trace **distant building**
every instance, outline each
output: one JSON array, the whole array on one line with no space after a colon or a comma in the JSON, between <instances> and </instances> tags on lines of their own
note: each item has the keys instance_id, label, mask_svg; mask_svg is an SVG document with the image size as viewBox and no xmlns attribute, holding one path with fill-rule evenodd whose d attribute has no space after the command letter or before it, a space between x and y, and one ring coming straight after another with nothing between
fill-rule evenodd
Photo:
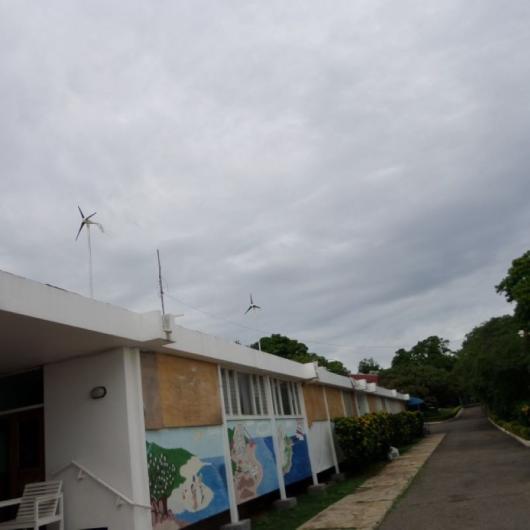
<instances>
[{"instance_id":1,"label":"distant building","mask_svg":"<svg viewBox=\"0 0 530 530\"><path fill-rule=\"evenodd\" d=\"M365 380L369 383L373 383L378 384L379 380L379 375L377 374L364 374L360 373L362 374L351 374L351 377L355 380Z\"/></svg>"}]
</instances>

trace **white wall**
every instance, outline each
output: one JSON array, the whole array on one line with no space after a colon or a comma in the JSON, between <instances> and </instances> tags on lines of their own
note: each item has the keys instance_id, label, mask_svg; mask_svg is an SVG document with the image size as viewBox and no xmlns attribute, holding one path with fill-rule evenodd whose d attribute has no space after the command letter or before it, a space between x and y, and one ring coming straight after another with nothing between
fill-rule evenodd
<instances>
[{"instance_id":1,"label":"white wall","mask_svg":"<svg viewBox=\"0 0 530 530\"><path fill-rule=\"evenodd\" d=\"M328 469L334 466L333 454L330 442L330 438L328 421L314 421L309 429L308 435L309 439L309 444L310 456L313 470L317 473Z\"/></svg>"},{"instance_id":2,"label":"white wall","mask_svg":"<svg viewBox=\"0 0 530 530\"><path fill-rule=\"evenodd\" d=\"M62 478L65 504L65 527L69 530L79 530L87 528L107 527L111 530L146 530L151 527L150 512L144 508L133 508L128 505L116 506L116 496L88 477L78 481L76 472L71 468L58 474L55 473L74 459L114 488L137 503L149 505L149 498L139 352L134 349L124 348L113 351L45 366L44 373L45 445L47 477L55 479ZM90 390L96 386L105 386L108 392L105 398L96 401L90 398Z\"/></svg>"}]
</instances>

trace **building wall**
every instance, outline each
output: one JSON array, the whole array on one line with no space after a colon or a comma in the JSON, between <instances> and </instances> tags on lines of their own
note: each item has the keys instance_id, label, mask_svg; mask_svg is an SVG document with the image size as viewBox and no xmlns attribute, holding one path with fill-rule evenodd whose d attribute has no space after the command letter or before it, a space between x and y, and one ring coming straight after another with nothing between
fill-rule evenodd
<instances>
[{"instance_id":1,"label":"building wall","mask_svg":"<svg viewBox=\"0 0 530 530\"><path fill-rule=\"evenodd\" d=\"M111 530L144 530L150 526L150 510L145 508L135 508L128 505L116 506L116 495L87 476L78 481L79 470L68 466L73 460L136 503L149 506L147 470L145 458L145 431L142 410L143 406L140 384L140 370L139 351L130 349L121 349L113 351L44 366L45 451L47 478L63 480L65 516L65 528L73 529L90 528L107 528ZM103 399L91 400L90 391L97 386L105 386L107 394Z\"/></svg>"},{"instance_id":2,"label":"building wall","mask_svg":"<svg viewBox=\"0 0 530 530\"><path fill-rule=\"evenodd\" d=\"M212 363L165 355L145 353L141 356L149 478L153 511L153 529L158 530L176 530L230 509L233 517L239 505L277 490L283 495L286 486L307 478L334 467L338 470L339 455L334 444L332 418L357 414L354 392L318 384L301 384L221 367ZM349 399L350 407L344 402Z\"/></svg>"},{"instance_id":3,"label":"building wall","mask_svg":"<svg viewBox=\"0 0 530 530\"><path fill-rule=\"evenodd\" d=\"M143 353L141 357L147 449L147 459L152 507L153 527L167 530L194 523L229 509L229 500L226 482L226 465L223 444L226 433L223 423L217 364L162 354Z\"/></svg>"}]
</instances>

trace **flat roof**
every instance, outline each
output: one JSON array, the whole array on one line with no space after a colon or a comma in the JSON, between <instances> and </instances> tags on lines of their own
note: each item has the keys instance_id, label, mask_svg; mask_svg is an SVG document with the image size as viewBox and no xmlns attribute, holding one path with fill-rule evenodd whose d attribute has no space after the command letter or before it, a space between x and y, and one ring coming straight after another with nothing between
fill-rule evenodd
<instances>
[{"instance_id":1,"label":"flat roof","mask_svg":"<svg viewBox=\"0 0 530 530\"><path fill-rule=\"evenodd\" d=\"M0 270L0 375L33 368L79 356L98 353L121 347L137 347L143 351L151 351L207 360L236 368L306 381L312 381L349 390L375 391L361 388L349 377L334 374L312 363L303 364L237 344L228 340L185 328L175 324L173 316L167 315L164 319L160 311L138 313L90 298L53 286L34 281ZM396 394L386 389L380 394L397 399L407 399L404 394Z\"/></svg>"}]
</instances>

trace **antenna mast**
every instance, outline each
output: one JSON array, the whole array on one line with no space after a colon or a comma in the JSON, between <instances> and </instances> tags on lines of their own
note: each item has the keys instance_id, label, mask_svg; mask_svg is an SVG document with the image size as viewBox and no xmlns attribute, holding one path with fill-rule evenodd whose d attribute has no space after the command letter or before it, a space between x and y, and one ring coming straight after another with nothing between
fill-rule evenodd
<instances>
[{"instance_id":1,"label":"antenna mast","mask_svg":"<svg viewBox=\"0 0 530 530\"><path fill-rule=\"evenodd\" d=\"M161 303L162 311L162 315L165 315L164 294L163 286L162 281L162 275L161 268L160 253L158 249L157 250L158 274L159 282L159 288Z\"/></svg>"}]
</instances>

